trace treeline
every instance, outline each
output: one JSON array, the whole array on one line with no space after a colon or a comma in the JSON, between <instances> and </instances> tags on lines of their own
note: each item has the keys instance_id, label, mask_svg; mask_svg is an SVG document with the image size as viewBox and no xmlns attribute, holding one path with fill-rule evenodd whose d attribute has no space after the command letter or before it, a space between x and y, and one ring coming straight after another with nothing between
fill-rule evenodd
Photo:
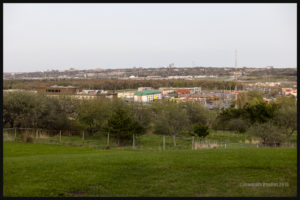
<instances>
[{"instance_id":1,"label":"treeline","mask_svg":"<svg viewBox=\"0 0 300 200\"><path fill-rule=\"evenodd\" d=\"M164 87L202 87L202 89L234 90L235 86L234 81L227 81L203 79L197 80L150 80L131 80L109 79L84 79L80 80L72 79L55 79L33 80L18 79L14 80L4 80L3 85L3 89L27 89L25 90L37 89L41 87L47 87L53 85L57 85L66 86L70 85L78 87L84 89L95 89L112 90L135 89L139 87L151 87L155 88ZM238 89L243 89L243 84L238 82Z\"/></svg>"},{"instance_id":2,"label":"treeline","mask_svg":"<svg viewBox=\"0 0 300 200\"><path fill-rule=\"evenodd\" d=\"M279 145L285 141L290 139L292 135L297 129L297 112L296 99L292 97L277 97L275 101L268 104L264 101L262 97L259 93L255 91L250 91L252 92L245 93L238 97L239 101L238 108L231 107L227 109L223 110L219 113L212 126L214 129L223 130L229 130L234 131L237 133L246 133L261 138L263 144L271 146L275 145Z\"/></svg>"},{"instance_id":3,"label":"treeline","mask_svg":"<svg viewBox=\"0 0 300 200\"><path fill-rule=\"evenodd\" d=\"M138 135L150 132L157 134L169 135L173 136L182 135L191 135L204 137L208 134L208 130L212 128L218 130L230 130L239 133L245 133L260 137L265 145L279 145L291 136L296 131L297 125L297 111L294 97L280 97L274 102L266 104L261 96L258 92L248 92L246 100L241 102L238 108L231 107L225 110L215 111L205 109L202 104L194 102L175 103L163 100L154 102L149 105L145 105L133 103L127 103L119 99L85 100L78 100L65 96L59 98L51 97L25 92L4 93L3 110L3 121L4 127L38 128L56 130L71 130L84 131L90 135L105 134L110 133L111 136L116 138L120 145L125 144L131 140L133 134ZM174 136L174 146L176 146L176 141Z\"/></svg>"}]
</instances>

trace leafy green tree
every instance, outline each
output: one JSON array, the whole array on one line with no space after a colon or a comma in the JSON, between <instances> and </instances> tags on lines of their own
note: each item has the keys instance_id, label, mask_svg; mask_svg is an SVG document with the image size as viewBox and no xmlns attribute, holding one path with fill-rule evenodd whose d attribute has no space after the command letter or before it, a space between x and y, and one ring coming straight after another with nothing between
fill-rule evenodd
<instances>
[{"instance_id":1,"label":"leafy green tree","mask_svg":"<svg viewBox=\"0 0 300 200\"><path fill-rule=\"evenodd\" d=\"M263 102L256 104L252 105L247 103L243 108L245 112L245 117L250 120L251 125L252 124L256 122L260 123L264 123L271 119L273 119L275 115L275 113L278 109L279 108L277 104L272 103L268 104L264 102Z\"/></svg>"},{"instance_id":2,"label":"leafy green tree","mask_svg":"<svg viewBox=\"0 0 300 200\"><path fill-rule=\"evenodd\" d=\"M285 137L281 130L270 121L269 121L265 123L256 123L251 126L248 130L247 133L252 136L258 137L262 139L262 144L268 146L279 146L285 139Z\"/></svg>"},{"instance_id":3,"label":"leafy green tree","mask_svg":"<svg viewBox=\"0 0 300 200\"><path fill-rule=\"evenodd\" d=\"M141 127L139 125L135 120L133 115L129 115L131 114L125 110L121 108L119 108L112 114L108 120L106 127L106 131L108 131L112 136L116 137L119 145L127 144L126 143L126 142L131 141L133 133L134 134L139 134L140 132Z\"/></svg>"},{"instance_id":4,"label":"leafy green tree","mask_svg":"<svg viewBox=\"0 0 300 200\"><path fill-rule=\"evenodd\" d=\"M145 133L150 127L150 125L152 118L152 114L149 106L147 105L138 104L132 103L130 106L131 111L133 114L137 123L139 124L141 134Z\"/></svg>"},{"instance_id":5,"label":"leafy green tree","mask_svg":"<svg viewBox=\"0 0 300 200\"><path fill-rule=\"evenodd\" d=\"M77 111L78 115L78 119L83 128L88 131L89 134L93 134L98 131L103 131L103 129L112 111L112 103L111 101L102 99L104 100L87 100L82 103L79 107Z\"/></svg>"},{"instance_id":6,"label":"leafy green tree","mask_svg":"<svg viewBox=\"0 0 300 200\"><path fill-rule=\"evenodd\" d=\"M162 106L160 111L157 112L157 116L155 121L154 122L154 132L157 134L164 134L173 136L173 142L174 146L176 146L176 142L175 137L181 132L188 129L189 125L189 123L188 116L186 112L178 103L170 102L164 102L164 106Z\"/></svg>"},{"instance_id":7,"label":"leafy green tree","mask_svg":"<svg viewBox=\"0 0 300 200\"><path fill-rule=\"evenodd\" d=\"M280 108L277 110L276 111L274 115L274 124L275 124L283 130L287 138L289 139L293 133L297 130L297 107L293 98L288 97L284 97L282 98L278 98L276 102Z\"/></svg>"},{"instance_id":8,"label":"leafy green tree","mask_svg":"<svg viewBox=\"0 0 300 200\"><path fill-rule=\"evenodd\" d=\"M28 92L14 92L4 95L3 118L4 123L9 123L11 127L34 128L43 128L60 130L69 128L69 121L66 114L59 103L58 99Z\"/></svg>"},{"instance_id":9,"label":"leafy green tree","mask_svg":"<svg viewBox=\"0 0 300 200\"><path fill-rule=\"evenodd\" d=\"M249 124L247 120L239 118L235 118L228 121L230 122L227 122L227 127L228 129L237 133L245 133L247 129L249 126Z\"/></svg>"},{"instance_id":10,"label":"leafy green tree","mask_svg":"<svg viewBox=\"0 0 300 200\"><path fill-rule=\"evenodd\" d=\"M193 128L193 135L198 137L202 139L209 135L209 127L200 123L198 123L194 125Z\"/></svg>"},{"instance_id":11,"label":"leafy green tree","mask_svg":"<svg viewBox=\"0 0 300 200\"><path fill-rule=\"evenodd\" d=\"M203 107L203 105L197 102L185 102L187 103L182 103L181 106L185 109L189 119L190 123L193 124L198 123L207 124L209 116L208 110Z\"/></svg>"}]
</instances>

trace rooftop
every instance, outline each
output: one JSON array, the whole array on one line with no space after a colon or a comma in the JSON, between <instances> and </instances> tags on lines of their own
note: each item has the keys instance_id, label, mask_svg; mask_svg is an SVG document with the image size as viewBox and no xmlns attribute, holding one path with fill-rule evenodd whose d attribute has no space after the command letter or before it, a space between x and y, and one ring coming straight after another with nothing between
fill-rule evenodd
<instances>
[{"instance_id":1,"label":"rooftop","mask_svg":"<svg viewBox=\"0 0 300 200\"><path fill-rule=\"evenodd\" d=\"M140 91L134 92L136 93L133 95L138 95L139 96L153 94L158 94L162 92L158 90L145 90L144 91Z\"/></svg>"}]
</instances>

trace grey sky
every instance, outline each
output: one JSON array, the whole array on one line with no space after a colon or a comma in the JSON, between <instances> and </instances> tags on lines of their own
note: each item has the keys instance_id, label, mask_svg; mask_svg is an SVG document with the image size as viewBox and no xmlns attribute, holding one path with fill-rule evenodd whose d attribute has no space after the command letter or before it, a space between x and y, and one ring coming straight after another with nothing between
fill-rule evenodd
<instances>
[{"instance_id":1,"label":"grey sky","mask_svg":"<svg viewBox=\"0 0 300 200\"><path fill-rule=\"evenodd\" d=\"M297 32L296 22L297 8L296 4L4 4L4 72L43 71L49 69L56 69L63 70L72 67L78 69L107 68L150 67L166 66L170 63L174 63L178 67L202 66L229 67L234 67L234 50L238 49L238 66L261 67L272 65L276 67L296 67L297 58L296 53Z\"/></svg>"}]
</instances>

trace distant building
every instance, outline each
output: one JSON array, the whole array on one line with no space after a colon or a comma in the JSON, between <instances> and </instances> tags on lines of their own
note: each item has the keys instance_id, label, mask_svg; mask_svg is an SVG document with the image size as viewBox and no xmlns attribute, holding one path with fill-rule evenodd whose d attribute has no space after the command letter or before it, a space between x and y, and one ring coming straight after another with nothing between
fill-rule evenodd
<instances>
[{"instance_id":1,"label":"distant building","mask_svg":"<svg viewBox=\"0 0 300 200\"><path fill-rule=\"evenodd\" d=\"M161 91L157 90L146 90L142 91L138 91L134 93L134 101L136 102L147 103L151 102L155 100L162 99L162 96Z\"/></svg>"},{"instance_id":2,"label":"distant building","mask_svg":"<svg viewBox=\"0 0 300 200\"><path fill-rule=\"evenodd\" d=\"M151 87L140 87L139 86L138 91L150 90L153 90L153 88Z\"/></svg>"},{"instance_id":3,"label":"distant building","mask_svg":"<svg viewBox=\"0 0 300 200\"><path fill-rule=\"evenodd\" d=\"M176 64L172 63L170 65L169 63L169 68L174 68L176 66L174 65Z\"/></svg>"},{"instance_id":4,"label":"distant building","mask_svg":"<svg viewBox=\"0 0 300 200\"><path fill-rule=\"evenodd\" d=\"M118 92L117 96L118 98L133 99L134 97L134 93L137 91L126 91L122 92Z\"/></svg>"},{"instance_id":5,"label":"distant building","mask_svg":"<svg viewBox=\"0 0 300 200\"><path fill-rule=\"evenodd\" d=\"M282 95L290 95L293 91L293 89L291 88L282 88Z\"/></svg>"},{"instance_id":6,"label":"distant building","mask_svg":"<svg viewBox=\"0 0 300 200\"><path fill-rule=\"evenodd\" d=\"M102 90L82 90L81 94L84 94L95 95L104 93L104 91Z\"/></svg>"},{"instance_id":7,"label":"distant building","mask_svg":"<svg viewBox=\"0 0 300 200\"><path fill-rule=\"evenodd\" d=\"M295 97L297 97L297 89L287 88L282 88L282 95L288 96L286 95L291 95Z\"/></svg>"}]
</instances>

